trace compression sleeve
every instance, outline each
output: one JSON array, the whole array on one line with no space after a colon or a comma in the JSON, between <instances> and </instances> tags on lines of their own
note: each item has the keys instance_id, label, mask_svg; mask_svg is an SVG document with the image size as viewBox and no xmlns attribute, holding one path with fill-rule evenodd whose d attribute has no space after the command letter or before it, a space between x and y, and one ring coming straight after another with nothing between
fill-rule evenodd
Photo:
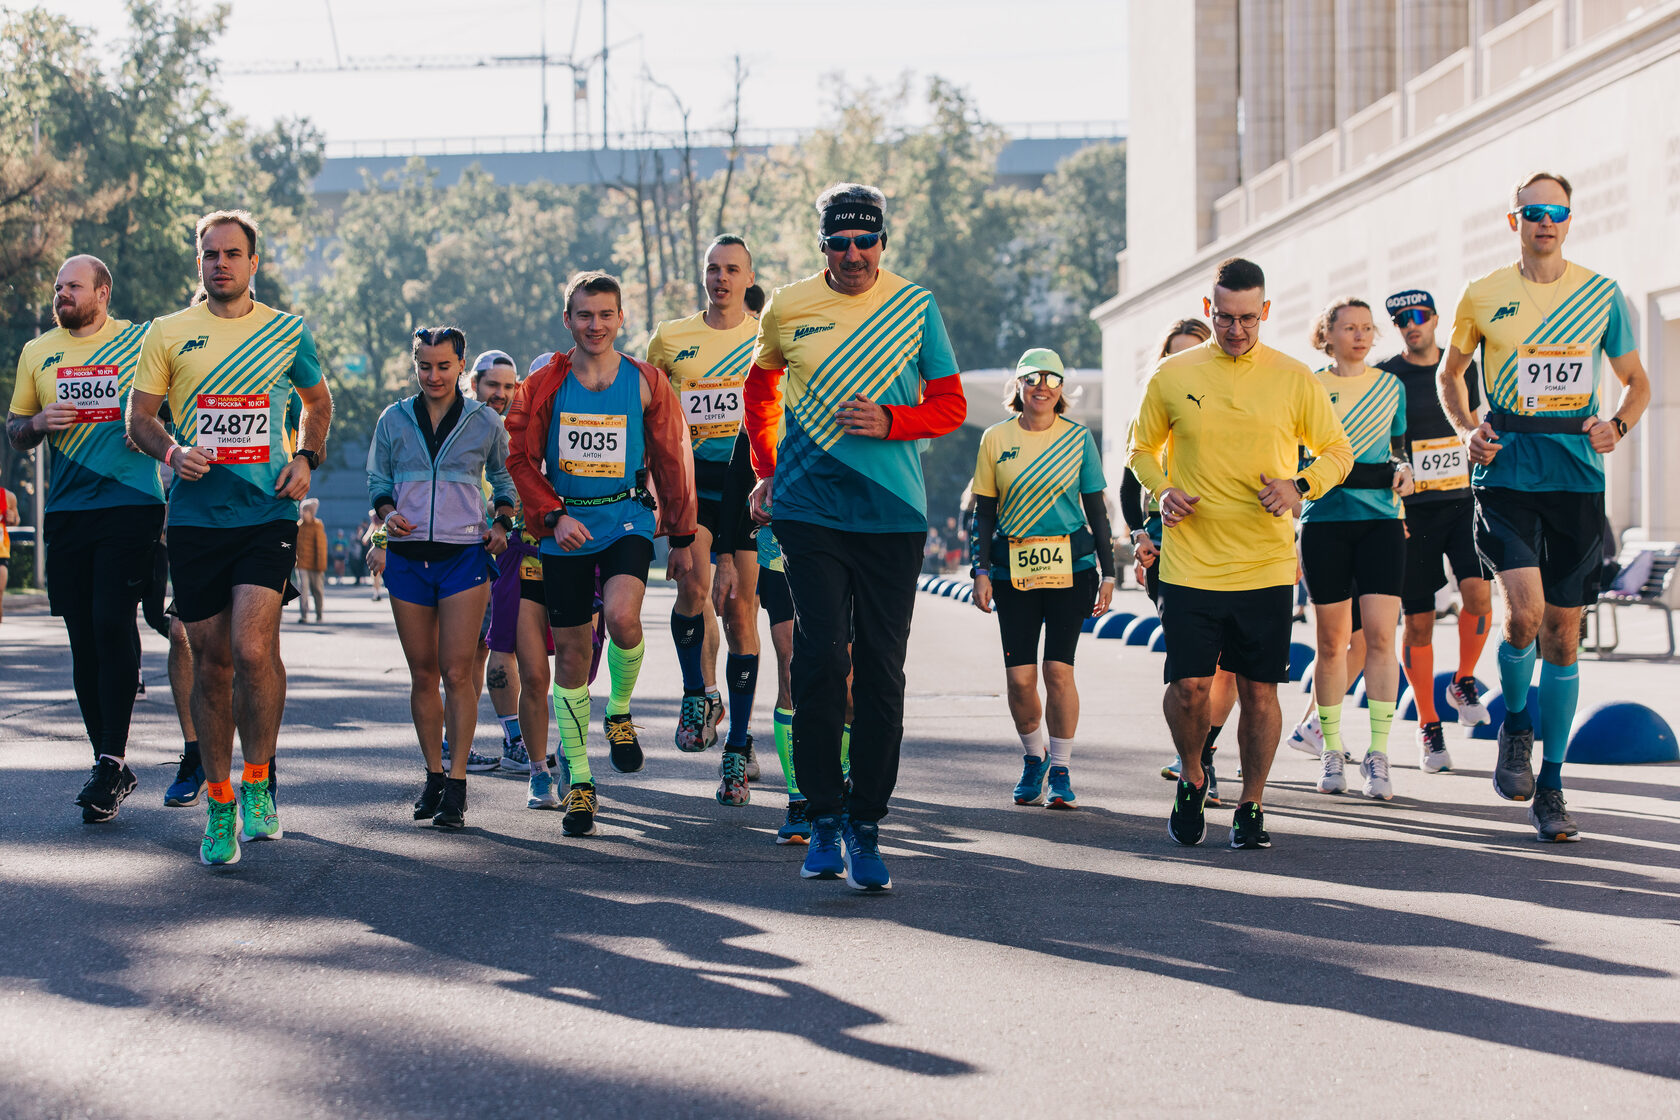
<instances>
[{"instance_id":1,"label":"compression sleeve","mask_svg":"<svg viewBox=\"0 0 1680 1120\"><path fill-rule=\"evenodd\" d=\"M1081 494L1081 501L1087 520L1095 540L1096 555L1100 571L1105 578L1114 578L1113 543L1104 494L1100 492Z\"/></svg>"},{"instance_id":2,"label":"compression sleeve","mask_svg":"<svg viewBox=\"0 0 1680 1120\"><path fill-rule=\"evenodd\" d=\"M1122 515L1128 531L1133 532L1144 527L1146 519L1142 499L1143 489L1136 476L1129 468L1125 467L1120 490L1120 503Z\"/></svg>"},{"instance_id":3,"label":"compression sleeve","mask_svg":"<svg viewBox=\"0 0 1680 1120\"><path fill-rule=\"evenodd\" d=\"M989 561L990 543L995 530L998 501L997 497L976 495L976 505L974 513L974 527L970 539L971 563L976 567L989 571L990 565Z\"/></svg>"}]
</instances>

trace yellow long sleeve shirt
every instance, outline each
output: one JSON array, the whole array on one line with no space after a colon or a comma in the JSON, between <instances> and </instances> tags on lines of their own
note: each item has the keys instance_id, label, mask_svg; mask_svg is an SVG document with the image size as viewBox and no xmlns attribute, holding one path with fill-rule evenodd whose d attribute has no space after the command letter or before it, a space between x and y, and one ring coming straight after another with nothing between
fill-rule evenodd
<instances>
[{"instance_id":1,"label":"yellow long sleeve shirt","mask_svg":"<svg viewBox=\"0 0 1680 1120\"><path fill-rule=\"evenodd\" d=\"M1270 515L1260 504L1261 477L1307 480L1307 498L1317 498L1346 478L1353 462L1353 451L1324 388L1306 365L1259 343L1238 359L1225 354L1215 339L1163 359L1148 382L1129 433L1129 465L1143 487L1158 495L1170 485L1200 499L1190 517L1165 530L1160 559L1162 582L1208 590L1234 591L1293 584L1297 572L1292 519ZM1305 471L1297 470L1301 446L1315 457Z\"/></svg>"}]
</instances>

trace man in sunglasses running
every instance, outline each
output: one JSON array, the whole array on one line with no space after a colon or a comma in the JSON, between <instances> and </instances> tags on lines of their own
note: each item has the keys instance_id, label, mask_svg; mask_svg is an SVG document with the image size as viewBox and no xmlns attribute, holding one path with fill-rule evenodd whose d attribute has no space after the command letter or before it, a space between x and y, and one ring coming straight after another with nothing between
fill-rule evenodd
<instances>
[{"instance_id":1,"label":"man in sunglasses running","mask_svg":"<svg viewBox=\"0 0 1680 1120\"><path fill-rule=\"evenodd\" d=\"M826 270L776 291L764 310L746 388L744 421L758 482L749 499L755 521L774 522L795 611L792 671L794 768L812 816L812 835L801 873L805 878L839 879L860 890L884 891L891 882L878 850L878 828L895 785L903 727L904 661L927 527L925 490L918 441L952 432L967 415L956 360L932 293L879 267L886 240L884 195L875 187L846 183L830 186L816 201ZM850 671L854 698L848 793L840 756Z\"/></svg>"},{"instance_id":2,"label":"man in sunglasses running","mask_svg":"<svg viewBox=\"0 0 1680 1120\"><path fill-rule=\"evenodd\" d=\"M1441 406L1434 384L1443 353L1435 340L1439 320L1431 293L1409 289L1390 296L1384 304L1404 342L1404 349L1377 365L1400 379L1405 389L1408 455L1413 469L1416 490L1405 498L1407 532L1405 574L1402 595L1404 622L1403 667L1418 704L1420 768L1428 774L1450 769L1452 764L1435 704L1433 644L1436 593L1446 582L1444 562L1450 562L1463 599L1458 618L1459 654L1447 701L1464 727L1488 723L1489 717L1475 690L1474 673L1488 636L1491 613L1491 574L1476 553L1473 535L1475 515L1466 450ZM1471 361L1461 377L1472 413L1480 407L1479 371Z\"/></svg>"},{"instance_id":3,"label":"man in sunglasses running","mask_svg":"<svg viewBox=\"0 0 1680 1120\"><path fill-rule=\"evenodd\" d=\"M1496 574L1505 606L1498 672L1507 705L1492 782L1500 798L1530 802L1529 819L1541 841L1568 841L1579 837L1562 795L1561 769L1579 692L1577 657L1581 609L1597 599L1604 511L1603 455L1617 446L1650 402L1650 383L1637 353L1626 301L1615 282L1564 258L1562 248L1571 223L1571 186L1560 174L1543 171L1526 176L1516 187L1507 221L1519 236L1520 259L1467 284L1457 306L1449 353L1437 377L1443 409L1466 441L1477 507L1475 539L1478 552ZM1480 344L1491 411L1479 422L1461 378ZM1624 386L1617 412L1608 421L1598 417L1601 354ZM1537 780L1530 764L1536 730L1543 736L1543 760ZM1528 702L1537 654L1541 660L1538 709Z\"/></svg>"}]
</instances>

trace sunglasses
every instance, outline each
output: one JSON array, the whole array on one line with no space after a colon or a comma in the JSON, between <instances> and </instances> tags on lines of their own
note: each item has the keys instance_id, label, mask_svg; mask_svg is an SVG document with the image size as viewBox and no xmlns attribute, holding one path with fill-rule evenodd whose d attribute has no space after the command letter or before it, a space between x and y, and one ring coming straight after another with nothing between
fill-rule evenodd
<instances>
[{"instance_id":1,"label":"sunglasses","mask_svg":"<svg viewBox=\"0 0 1680 1120\"><path fill-rule=\"evenodd\" d=\"M820 243L825 250L836 253L844 253L854 245L861 251L871 249L881 241L885 234L872 232L853 236L841 235L829 235L820 238Z\"/></svg>"},{"instance_id":2,"label":"sunglasses","mask_svg":"<svg viewBox=\"0 0 1680 1120\"><path fill-rule=\"evenodd\" d=\"M1548 220L1555 224L1560 224L1570 219L1571 209L1568 205L1550 204L1528 204L1520 207L1515 211L1525 222L1536 223Z\"/></svg>"},{"instance_id":3,"label":"sunglasses","mask_svg":"<svg viewBox=\"0 0 1680 1120\"><path fill-rule=\"evenodd\" d=\"M1020 380L1029 387L1037 387L1042 383L1051 388L1060 388L1065 382L1064 375L1053 371L1033 370L1020 375Z\"/></svg>"},{"instance_id":4,"label":"sunglasses","mask_svg":"<svg viewBox=\"0 0 1680 1120\"><path fill-rule=\"evenodd\" d=\"M1396 326L1402 328L1415 325L1421 325L1429 320L1431 313L1421 308L1411 308L1399 312L1394 317L1393 321Z\"/></svg>"}]
</instances>

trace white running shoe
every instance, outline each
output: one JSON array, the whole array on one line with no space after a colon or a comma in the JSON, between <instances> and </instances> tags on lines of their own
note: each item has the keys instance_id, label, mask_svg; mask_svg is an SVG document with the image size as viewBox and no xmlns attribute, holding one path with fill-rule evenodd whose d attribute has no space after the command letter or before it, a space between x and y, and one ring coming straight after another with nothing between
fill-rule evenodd
<instances>
[{"instance_id":1,"label":"white running shoe","mask_svg":"<svg viewBox=\"0 0 1680 1120\"><path fill-rule=\"evenodd\" d=\"M1348 788L1344 771L1345 763L1343 753L1339 751L1325 750L1321 754L1322 772L1316 786L1319 793L1336 794L1343 792Z\"/></svg>"},{"instance_id":2,"label":"white running shoe","mask_svg":"<svg viewBox=\"0 0 1680 1120\"><path fill-rule=\"evenodd\" d=\"M1386 752L1368 751L1359 767L1364 779L1363 792L1366 797L1388 801L1392 799L1393 793L1388 756Z\"/></svg>"},{"instance_id":3,"label":"white running shoe","mask_svg":"<svg viewBox=\"0 0 1680 1120\"><path fill-rule=\"evenodd\" d=\"M1474 679L1466 677L1453 682L1445 691L1445 704L1456 711L1458 723L1462 726L1471 727L1485 725L1490 722L1490 714L1477 694Z\"/></svg>"},{"instance_id":4,"label":"white running shoe","mask_svg":"<svg viewBox=\"0 0 1680 1120\"><path fill-rule=\"evenodd\" d=\"M1424 773L1437 773L1452 769L1452 759L1445 745L1442 725L1438 722L1429 724L1420 725L1417 734L1420 756L1420 767Z\"/></svg>"},{"instance_id":5,"label":"white running shoe","mask_svg":"<svg viewBox=\"0 0 1680 1120\"><path fill-rule=\"evenodd\" d=\"M1323 753L1324 739L1318 715L1316 711L1299 723L1286 741L1286 745L1298 751L1316 758Z\"/></svg>"}]
</instances>

